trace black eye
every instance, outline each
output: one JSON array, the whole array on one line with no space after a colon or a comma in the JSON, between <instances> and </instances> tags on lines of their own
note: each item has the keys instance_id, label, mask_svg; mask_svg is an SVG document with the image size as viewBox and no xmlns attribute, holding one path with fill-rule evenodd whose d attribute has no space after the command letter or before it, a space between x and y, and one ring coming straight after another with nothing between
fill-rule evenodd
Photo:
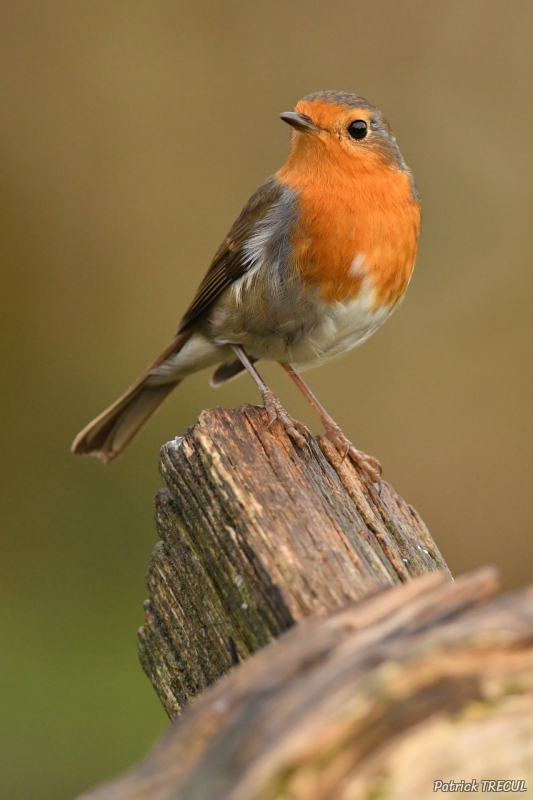
<instances>
[{"instance_id":1,"label":"black eye","mask_svg":"<svg viewBox=\"0 0 533 800\"><path fill-rule=\"evenodd\" d=\"M352 138L357 140L361 140L365 138L367 134L367 123L363 120L355 120L348 126L347 130L349 134Z\"/></svg>"}]
</instances>

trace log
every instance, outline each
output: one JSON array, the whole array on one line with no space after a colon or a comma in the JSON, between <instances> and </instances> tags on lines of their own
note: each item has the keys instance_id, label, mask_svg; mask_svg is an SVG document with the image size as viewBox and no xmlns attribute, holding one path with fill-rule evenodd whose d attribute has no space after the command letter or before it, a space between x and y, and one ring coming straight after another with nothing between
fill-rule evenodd
<instances>
[{"instance_id":1,"label":"log","mask_svg":"<svg viewBox=\"0 0 533 800\"><path fill-rule=\"evenodd\" d=\"M299 450L278 424L268 428L265 409L247 406L232 410L216 409L203 412L197 425L161 449L160 470L167 486L156 496L156 523L161 541L155 548L148 573L149 600L145 603L145 624L138 637L140 660L170 717L175 718L185 704L230 669L235 660L243 660L307 617L324 615L363 598L424 573L438 570L450 573L420 516L384 481L380 490L347 459L343 459L325 437L310 437L308 450Z\"/></svg>"},{"instance_id":2,"label":"log","mask_svg":"<svg viewBox=\"0 0 533 800\"><path fill-rule=\"evenodd\" d=\"M324 616L305 619L237 667L197 698L183 713L149 756L129 773L83 796L82 800L200 800L358 800L369 797L384 800L422 800L433 796L434 781L468 781L495 780L525 781L526 787L533 779L533 588L491 600L498 586L495 570L485 569L452 582L444 573L425 575Z\"/></svg>"}]
</instances>

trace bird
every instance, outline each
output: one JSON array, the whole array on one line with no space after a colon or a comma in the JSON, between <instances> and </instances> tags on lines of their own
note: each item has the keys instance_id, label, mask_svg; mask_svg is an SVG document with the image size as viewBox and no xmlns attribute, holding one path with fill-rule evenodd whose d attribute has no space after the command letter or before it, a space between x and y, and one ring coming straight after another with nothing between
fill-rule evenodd
<instances>
[{"instance_id":1,"label":"bird","mask_svg":"<svg viewBox=\"0 0 533 800\"><path fill-rule=\"evenodd\" d=\"M345 91L326 90L304 96L292 110L278 116L292 128L290 153L284 165L264 182L245 205L217 252L172 341L120 398L85 427L75 438L71 450L76 454L97 456L106 464L120 455L165 399L188 375L209 367L216 367L210 383L218 387L247 370L258 386L271 425L279 423L297 447L306 448L310 431L284 409L278 397L264 382L255 366L260 359L278 362L298 386L324 425L324 434L344 458L349 457L375 483L380 482L381 464L353 446L299 374L303 369L321 364L363 343L388 318L405 294L415 264L421 220L420 200L413 176L402 156L392 129L380 111L364 98Z\"/></svg>"}]
</instances>

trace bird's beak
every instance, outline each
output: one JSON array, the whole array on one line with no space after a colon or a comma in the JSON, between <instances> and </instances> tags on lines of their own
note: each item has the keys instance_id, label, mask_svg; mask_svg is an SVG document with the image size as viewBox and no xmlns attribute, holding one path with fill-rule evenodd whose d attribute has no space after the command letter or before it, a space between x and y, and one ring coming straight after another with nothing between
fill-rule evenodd
<instances>
[{"instance_id":1,"label":"bird's beak","mask_svg":"<svg viewBox=\"0 0 533 800\"><path fill-rule=\"evenodd\" d=\"M281 119L299 131L306 132L320 132L322 129L315 125L307 115L294 112L284 112L279 115Z\"/></svg>"}]
</instances>

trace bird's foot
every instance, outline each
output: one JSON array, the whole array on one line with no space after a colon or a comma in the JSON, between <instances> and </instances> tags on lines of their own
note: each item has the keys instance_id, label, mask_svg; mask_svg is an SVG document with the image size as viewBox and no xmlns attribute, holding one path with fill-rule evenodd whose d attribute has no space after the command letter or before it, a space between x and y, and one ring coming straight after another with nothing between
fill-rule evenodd
<instances>
[{"instance_id":1,"label":"bird's foot","mask_svg":"<svg viewBox=\"0 0 533 800\"><path fill-rule=\"evenodd\" d=\"M341 455L343 459L348 456L355 464L367 474L372 482L377 484L380 489L382 468L378 460L371 456L367 455L358 449L349 441L340 428L336 425L332 425L325 428L325 436L334 445Z\"/></svg>"},{"instance_id":2,"label":"bird's foot","mask_svg":"<svg viewBox=\"0 0 533 800\"><path fill-rule=\"evenodd\" d=\"M269 418L268 428L276 421L280 422L286 432L301 449L308 447L308 443L307 438L310 434L306 426L302 423L294 419L286 412L277 396L270 390L263 392L263 402Z\"/></svg>"}]
</instances>

